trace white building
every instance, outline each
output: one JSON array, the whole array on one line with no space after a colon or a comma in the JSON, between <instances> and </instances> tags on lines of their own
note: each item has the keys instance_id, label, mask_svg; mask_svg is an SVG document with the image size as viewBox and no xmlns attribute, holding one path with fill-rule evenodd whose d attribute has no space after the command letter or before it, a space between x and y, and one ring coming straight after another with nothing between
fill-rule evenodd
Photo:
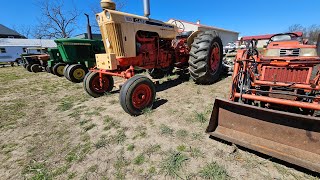
<instances>
[{"instance_id":1,"label":"white building","mask_svg":"<svg viewBox=\"0 0 320 180\"><path fill-rule=\"evenodd\" d=\"M200 24L200 20L196 23L189 22L181 20L171 19L167 22L175 24L174 21L178 21L177 24L178 27L180 27L179 23L181 22L184 26L184 31L204 31L213 30L217 31L222 40L222 42L224 46L228 44L230 42L235 42L238 40L239 32L237 32L220 28L204 25Z\"/></svg>"},{"instance_id":2,"label":"white building","mask_svg":"<svg viewBox=\"0 0 320 180\"><path fill-rule=\"evenodd\" d=\"M12 62L17 61L20 57L21 54L25 52L27 48L52 48L57 47L56 43L52 40L42 39L18 39L4 38L0 38L0 62ZM40 50L34 49L34 52L29 52L32 53L39 53Z\"/></svg>"}]
</instances>

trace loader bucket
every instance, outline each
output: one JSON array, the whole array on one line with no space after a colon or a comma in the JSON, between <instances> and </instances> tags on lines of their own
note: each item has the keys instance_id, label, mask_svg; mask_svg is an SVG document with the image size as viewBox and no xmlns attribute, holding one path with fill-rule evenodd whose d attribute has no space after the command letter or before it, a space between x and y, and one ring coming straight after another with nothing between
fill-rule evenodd
<instances>
[{"instance_id":1,"label":"loader bucket","mask_svg":"<svg viewBox=\"0 0 320 180\"><path fill-rule=\"evenodd\" d=\"M206 131L209 134L214 137L228 141L253 150L305 168L316 172L320 172L320 118L306 116L290 113L267 109L220 99L216 99L210 121Z\"/></svg>"}]
</instances>

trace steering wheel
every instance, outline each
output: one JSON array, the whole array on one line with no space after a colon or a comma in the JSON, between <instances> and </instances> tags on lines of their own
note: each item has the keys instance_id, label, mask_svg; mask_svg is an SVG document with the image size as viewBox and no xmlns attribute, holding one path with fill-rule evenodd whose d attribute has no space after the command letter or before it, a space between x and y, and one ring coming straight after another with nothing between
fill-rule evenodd
<instances>
[{"instance_id":1,"label":"steering wheel","mask_svg":"<svg viewBox=\"0 0 320 180\"><path fill-rule=\"evenodd\" d=\"M177 28L178 26L179 33L184 32L185 31L185 27L183 23L181 21L177 20L174 20L170 23L176 26Z\"/></svg>"},{"instance_id":2,"label":"steering wheel","mask_svg":"<svg viewBox=\"0 0 320 180\"><path fill-rule=\"evenodd\" d=\"M268 41L267 45L272 42L273 42L273 37L283 35L287 35L297 37L299 37L299 35L295 33L279 33L281 34L276 34L270 37L269 41Z\"/></svg>"}]
</instances>

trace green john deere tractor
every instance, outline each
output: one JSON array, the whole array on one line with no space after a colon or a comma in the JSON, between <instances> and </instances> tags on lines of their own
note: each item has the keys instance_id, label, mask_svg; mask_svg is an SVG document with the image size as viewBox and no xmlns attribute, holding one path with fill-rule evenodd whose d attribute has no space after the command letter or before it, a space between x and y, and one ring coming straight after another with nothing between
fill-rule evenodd
<instances>
[{"instance_id":1,"label":"green john deere tractor","mask_svg":"<svg viewBox=\"0 0 320 180\"><path fill-rule=\"evenodd\" d=\"M57 43L57 47L60 53L62 61L55 64L52 69L53 73L59 76L65 76L69 80L75 83L79 83L82 82L86 74L90 68L94 67L96 63L95 58L95 54L104 53L105 51L103 43L101 40L81 39L58 39L54 41Z\"/></svg>"}]
</instances>

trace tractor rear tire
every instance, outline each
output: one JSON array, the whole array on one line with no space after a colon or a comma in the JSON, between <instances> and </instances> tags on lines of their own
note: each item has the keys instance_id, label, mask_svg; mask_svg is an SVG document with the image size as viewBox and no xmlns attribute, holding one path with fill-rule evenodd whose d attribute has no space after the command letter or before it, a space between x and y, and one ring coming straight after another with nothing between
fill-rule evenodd
<instances>
[{"instance_id":1,"label":"tractor rear tire","mask_svg":"<svg viewBox=\"0 0 320 180\"><path fill-rule=\"evenodd\" d=\"M111 92L113 88L114 84L114 80L113 80L112 76L106 75L107 74L102 74L102 87L100 86L100 82L99 73L90 71L91 72L88 72L84 78L83 83L85 91L91 96L95 98L103 96L106 92Z\"/></svg>"},{"instance_id":2,"label":"tractor rear tire","mask_svg":"<svg viewBox=\"0 0 320 180\"><path fill-rule=\"evenodd\" d=\"M32 64L27 64L26 67L27 71L32 72L31 69Z\"/></svg>"},{"instance_id":3,"label":"tractor rear tire","mask_svg":"<svg viewBox=\"0 0 320 180\"><path fill-rule=\"evenodd\" d=\"M57 65L56 63L52 69L53 73L57 76L59 77L63 77L64 75L63 74L63 70L66 65L67 64L61 63L57 63Z\"/></svg>"},{"instance_id":4,"label":"tractor rear tire","mask_svg":"<svg viewBox=\"0 0 320 180\"><path fill-rule=\"evenodd\" d=\"M85 76L88 72L88 68L83 65L79 64L72 64L74 65L70 65L66 70L67 76L68 78L66 79L70 79L71 82L78 83L82 82Z\"/></svg>"},{"instance_id":5,"label":"tractor rear tire","mask_svg":"<svg viewBox=\"0 0 320 180\"><path fill-rule=\"evenodd\" d=\"M189 69L190 75L194 82L198 84L211 84L218 80L222 71L223 51L223 47L222 42L220 38L215 31L209 31L198 34L191 46L189 62Z\"/></svg>"},{"instance_id":6,"label":"tractor rear tire","mask_svg":"<svg viewBox=\"0 0 320 180\"><path fill-rule=\"evenodd\" d=\"M31 67L31 71L35 73L39 72L40 71L40 67L39 64L33 64Z\"/></svg>"},{"instance_id":7,"label":"tractor rear tire","mask_svg":"<svg viewBox=\"0 0 320 180\"><path fill-rule=\"evenodd\" d=\"M155 87L152 81L148 78L144 76L140 75L136 75L125 82L120 91L120 103L125 112L133 116L137 116L142 114L144 109L148 108L152 108L154 101L155 101L156 93Z\"/></svg>"}]
</instances>

